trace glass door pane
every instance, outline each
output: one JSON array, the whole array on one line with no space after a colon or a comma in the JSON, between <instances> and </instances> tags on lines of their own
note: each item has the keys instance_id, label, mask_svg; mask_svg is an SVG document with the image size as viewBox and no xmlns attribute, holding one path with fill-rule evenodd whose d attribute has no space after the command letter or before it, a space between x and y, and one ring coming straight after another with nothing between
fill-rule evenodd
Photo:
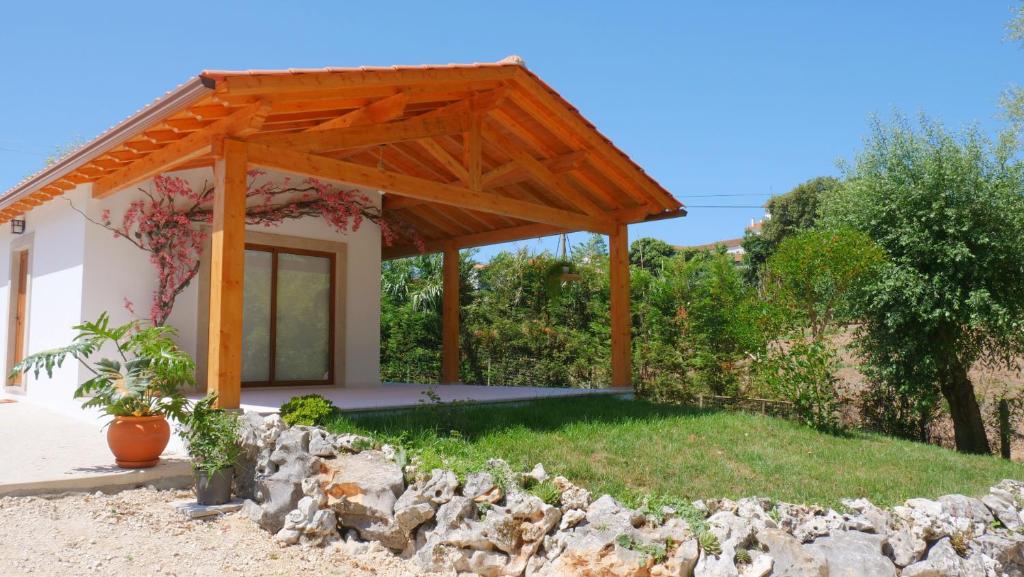
<instances>
[{"instance_id":1,"label":"glass door pane","mask_svg":"<svg viewBox=\"0 0 1024 577\"><path fill-rule=\"evenodd\" d=\"M332 273L331 259L323 256L304 255L279 252L277 265L275 381L326 381L330 376Z\"/></svg>"},{"instance_id":2,"label":"glass door pane","mask_svg":"<svg viewBox=\"0 0 1024 577\"><path fill-rule=\"evenodd\" d=\"M271 379L270 371L271 315L273 252L247 249L245 252L244 275L243 353L242 382L259 382L268 383Z\"/></svg>"}]
</instances>

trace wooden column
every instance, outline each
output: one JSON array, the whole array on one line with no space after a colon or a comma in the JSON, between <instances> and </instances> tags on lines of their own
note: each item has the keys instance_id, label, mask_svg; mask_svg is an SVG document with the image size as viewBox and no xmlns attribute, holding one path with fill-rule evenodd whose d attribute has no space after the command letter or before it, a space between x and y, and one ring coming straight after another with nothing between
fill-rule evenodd
<instances>
[{"instance_id":1,"label":"wooden column","mask_svg":"<svg viewBox=\"0 0 1024 577\"><path fill-rule=\"evenodd\" d=\"M446 243L443 250L443 292L442 315L442 354L441 383L451 384L460 382L459 376L460 354L459 348L460 308L460 295L459 251L453 243Z\"/></svg>"},{"instance_id":2,"label":"wooden column","mask_svg":"<svg viewBox=\"0 0 1024 577\"><path fill-rule=\"evenodd\" d=\"M627 225L617 224L614 231L609 237L609 245L611 341L611 349L612 387L631 387L631 335L632 325L630 307L629 243Z\"/></svg>"},{"instance_id":3,"label":"wooden column","mask_svg":"<svg viewBox=\"0 0 1024 577\"><path fill-rule=\"evenodd\" d=\"M247 186L247 159L245 143L225 139L222 148L222 153L216 160L214 171L215 188L214 195L210 263L211 267L209 311L208 366L208 391L218 395L218 406L222 408L240 408L244 282L245 208Z\"/></svg>"}]
</instances>

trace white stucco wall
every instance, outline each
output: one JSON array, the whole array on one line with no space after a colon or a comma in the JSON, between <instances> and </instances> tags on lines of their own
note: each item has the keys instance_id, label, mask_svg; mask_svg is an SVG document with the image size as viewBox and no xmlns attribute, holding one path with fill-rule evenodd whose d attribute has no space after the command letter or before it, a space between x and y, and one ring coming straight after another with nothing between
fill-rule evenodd
<instances>
[{"instance_id":1,"label":"white stucco wall","mask_svg":"<svg viewBox=\"0 0 1024 577\"><path fill-rule=\"evenodd\" d=\"M0 233L0 321L0 351L7 351L9 300L12 286L11 273L12 243L31 243L30 288L27 353L67 344L74 334L70 327L84 319L93 320L106 310L115 324L125 322L133 317L124 307L125 298L133 302L138 316L147 316L157 279L148 254L105 229L87 222L83 216L70 208L65 197L97 221L108 207L116 220L128 204L142 194L134 190L121 191L101 201L91 199L90 185L83 185L27 214L25 235L13 235L7 226ZM270 228L252 226L250 230L347 243L346 286L338 288L346 293L345 352L345 385L349 387L379 386L380 296L381 238L379 226L365 221L357 233L339 234L319 218L305 218ZM86 372L70 363L42 383L29 378L25 390L29 398L60 410L78 410L77 403L70 398L74 387L87 377ZM198 326L200 308L198 278L178 298L168 323L179 330L179 344L191 354L196 355L200 332L207 328ZM198 188L212 181L212 171L199 169L177 173ZM364 191L379 207L380 195L374 191ZM3 357L5 373L9 370L6 353Z\"/></svg>"},{"instance_id":2,"label":"white stucco wall","mask_svg":"<svg viewBox=\"0 0 1024 577\"><path fill-rule=\"evenodd\" d=\"M87 198L83 190L75 190L45 205L36 208L26 218L26 229L23 235L12 235L9 224L0 231L0 294L1 347L4 375L9 372L8 343L10 318L10 301L12 290L12 248L27 246L29 251L29 283L25 351L33 352L66 345L75 334L71 327L81 321L85 221L69 207L67 200L80 204ZM72 361L55 370L52 380L42 373L38 379L28 374L25 378L25 392L32 400L69 414L80 414L77 402L72 399L72 393L81 376L81 368Z\"/></svg>"}]
</instances>

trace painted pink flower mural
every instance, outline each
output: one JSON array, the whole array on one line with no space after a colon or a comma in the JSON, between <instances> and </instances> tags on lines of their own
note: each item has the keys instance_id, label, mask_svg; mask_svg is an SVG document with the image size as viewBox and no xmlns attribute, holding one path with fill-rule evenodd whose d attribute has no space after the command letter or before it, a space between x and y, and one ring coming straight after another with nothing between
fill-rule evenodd
<instances>
[{"instance_id":1,"label":"painted pink flower mural","mask_svg":"<svg viewBox=\"0 0 1024 577\"><path fill-rule=\"evenodd\" d=\"M151 190L142 190L145 197L132 202L116 222L109 210L105 210L98 221L90 219L147 252L158 276L158 287L154 294L149 314L153 325L164 325L172 310L176 299L198 274L203 246L208 234L203 224L212 222L213 186L205 186L196 192L182 177L156 176ZM246 221L248 225L276 226L287 220L308 217L320 217L339 233L355 232L367 220L379 225L384 245L392 245L399 236L410 238L423 251L423 242L409 224L391 217L385 217L366 195L357 190L346 190L313 178L294 181L288 178L278 181L266 179L263 171L249 171L250 182L247 197ZM125 298L125 308L134 313L132 303Z\"/></svg>"}]
</instances>

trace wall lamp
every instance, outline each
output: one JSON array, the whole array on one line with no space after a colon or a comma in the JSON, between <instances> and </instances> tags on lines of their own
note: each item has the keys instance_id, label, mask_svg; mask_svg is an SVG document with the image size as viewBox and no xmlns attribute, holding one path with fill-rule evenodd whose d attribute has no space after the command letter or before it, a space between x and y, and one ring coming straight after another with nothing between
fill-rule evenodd
<instances>
[{"instance_id":1,"label":"wall lamp","mask_svg":"<svg viewBox=\"0 0 1024 577\"><path fill-rule=\"evenodd\" d=\"M24 233L25 229L26 221L23 219L11 219L11 233L20 235Z\"/></svg>"}]
</instances>

